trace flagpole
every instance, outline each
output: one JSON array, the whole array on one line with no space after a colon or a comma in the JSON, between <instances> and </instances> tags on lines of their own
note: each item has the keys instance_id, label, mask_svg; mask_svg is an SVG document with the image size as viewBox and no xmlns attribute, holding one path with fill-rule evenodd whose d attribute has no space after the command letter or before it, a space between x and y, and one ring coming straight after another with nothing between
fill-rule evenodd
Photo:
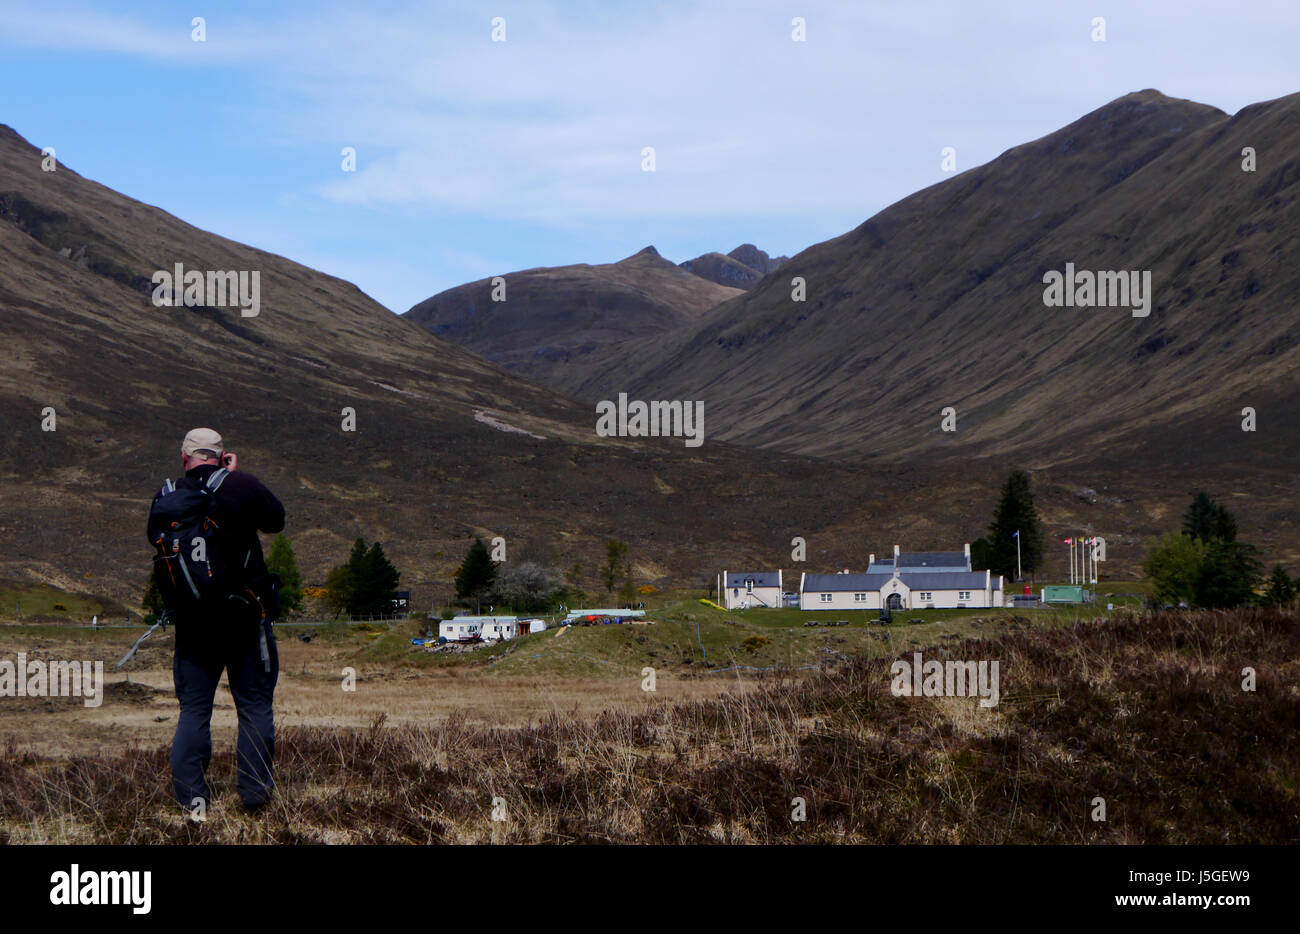
<instances>
[{"instance_id":1,"label":"flagpole","mask_svg":"<svg viewBox=\"0 0 1300 934\"><path fill-rule=\"evenodd\" d=\"M1020 534L1018 529L1015 536L1017 544L1017 560L1018 580L1023 579L1023 574L1021 566Z\"/></svg>"}]
</instances>

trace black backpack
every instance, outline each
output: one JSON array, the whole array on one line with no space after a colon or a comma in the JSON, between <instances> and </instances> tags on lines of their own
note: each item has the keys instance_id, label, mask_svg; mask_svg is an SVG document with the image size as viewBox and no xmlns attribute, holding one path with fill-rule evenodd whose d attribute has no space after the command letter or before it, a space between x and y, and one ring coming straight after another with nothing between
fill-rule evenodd
<instances>
[{"instance_id":1,"label":"black backpack","mask_svg":"<svg viewBox=\"0 0 1300 934\"><path fill-rule=\"evenodd\" d=\"M150 538L159 553L154 557L155 579L166 610L177 616L208 615L232 608L232 600L245 607L261 602L249 588L245 573L248 557L241 563L230 537L212 516L215 494L229 473L224 467L211 473L200 487L179 486L170 479L165 482L153 504L148 523Z\"/></svg>"}]
</instances>

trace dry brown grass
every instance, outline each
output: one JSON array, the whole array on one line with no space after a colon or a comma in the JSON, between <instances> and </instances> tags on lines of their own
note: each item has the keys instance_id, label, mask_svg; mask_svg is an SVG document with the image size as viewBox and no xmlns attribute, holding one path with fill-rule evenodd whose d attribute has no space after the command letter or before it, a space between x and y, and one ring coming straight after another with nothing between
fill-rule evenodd
<instances>
[{"instance_id":1,"label":"dry brown grass","mask_svg":"<svg viewBox=\"0 0 1300 934\"><path fill-rule=\"evenodd\" d=\"M168 801L166 747L135 749L117 755L40 756L11 743L0 765L0 828L12 842L617 842L1286 843L1300 838L1300 757L1295 742L1300 716L1300 621L1294 613L1245 611L1161 614L1004 635L927 650L927 656L1000 660L1003 700L995 710L977 709L975 700L892 696L888 658L857 658L809 679L774 676L759 690L576 718L554 713L527 727L507 728L470 724L459 714L432 725L389 725L381 715L365 728L291 726L279 735L277 762L281 790L269 812L249 817L231 804L232 753L220 752L213 763L217 799L204 824L185 821ZM1109 820L1092 822L1089 801L1104 796ZM1257 669L1257 691L1241 690L1241 668ZM791 820L794 797L806 799L807 821ZM507 820L492 820L494 797L504 804Z\"/></svg>"}]
</instances>

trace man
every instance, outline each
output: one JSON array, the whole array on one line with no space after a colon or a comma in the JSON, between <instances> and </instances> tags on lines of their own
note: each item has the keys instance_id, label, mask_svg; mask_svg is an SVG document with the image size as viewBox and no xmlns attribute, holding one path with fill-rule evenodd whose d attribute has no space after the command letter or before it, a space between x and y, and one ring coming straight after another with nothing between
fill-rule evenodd
<instances>
[{"instance_id":1,"label":"man","mask_svg":"<svg viewBox=\"0 0 1300 934\"><path fill-rule=\"evenodd\" d=\"M211 758L210 725L215 694L223 669L236 705L238 721L237 757L239 798L253 811L265 805L273 792L272 762L274 749L273 695L278 676L278 655L271 626L276 614L276 580L266 569L258 532L275 533L285 528L285 512L280 500L252 475L237 469L237 455L225 451L222 436L209 428L196 428L186 435L180 453L185 476L159 492L151 506L148 536L156 546L166 534L167 521L159 502L172 487L192 496L206 488L211 496L206 514L214 531L214 545L230 569L235 595L212 605L168 610L175 623L174 685L180 712L171 752L174 792L183 809L206 809L211 797L204 773Z\"/></svg>"}]
</instances>

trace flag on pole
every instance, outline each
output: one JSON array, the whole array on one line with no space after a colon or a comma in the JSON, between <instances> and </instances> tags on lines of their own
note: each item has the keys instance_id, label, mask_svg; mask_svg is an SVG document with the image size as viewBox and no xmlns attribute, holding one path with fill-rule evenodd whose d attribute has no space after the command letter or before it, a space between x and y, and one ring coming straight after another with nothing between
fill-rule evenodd
<instances>
[{"instance_id":1,"label":"flag on pole","mask_svg":"<svg viewBox=\"0 0 1300 934\"><path fill-rule=\"evenodd\" d=\"M1020 533L1018 532L1020 531L1017 531L1013 533L1013 538L1018 538Z\"/></svg>"},{"instance_id":2,"label":"flag on pole","mask_svg":"<svg viewBox=\"0 0 1300 934\"><path fill-rule=\"evenodd\" d=\"M1063 544L1064 543L1068 545L1073 543L1073 542L1072 538L1067 538L1063 540Z\"/></svg>"}]
</instances>

